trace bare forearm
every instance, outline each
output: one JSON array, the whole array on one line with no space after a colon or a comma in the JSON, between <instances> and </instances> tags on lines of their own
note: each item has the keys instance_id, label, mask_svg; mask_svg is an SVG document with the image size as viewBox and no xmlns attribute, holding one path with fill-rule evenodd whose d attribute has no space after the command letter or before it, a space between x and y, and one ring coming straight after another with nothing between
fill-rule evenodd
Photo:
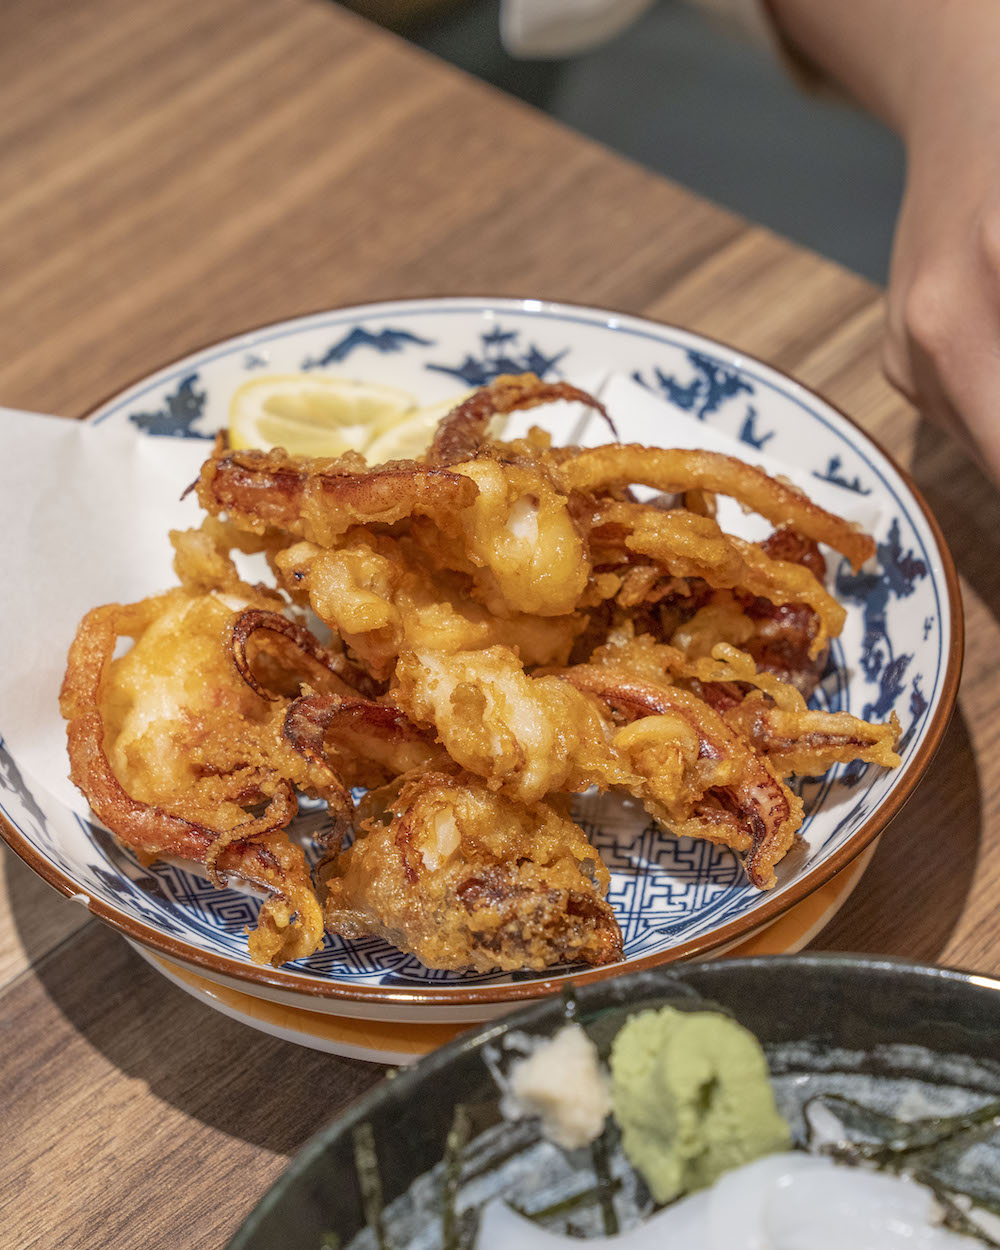
<instances>
[{"instance_id":1,"label":"bare forearm","mask_svg":"<svg viewBox=\"0 0 1000 1250\"><path fill-rule=\"evenodd\" d=\"M769 0L772 17L789 45L901 133L907 153L907 183L897 227L888 290L884 361L887 375L920 409L960 437L1000 486L1000 94L1000 0Z\"/></svg>"},{"instance_id":2,"label":"bare forearm","mask_svg":"<svg viewBox=\"0 0 1000 1250\"><path fill-rule=\"evenodd\" d=\"M1000 3L996 0L766 0L776 24L789 45L876 115L905 136L912 130L926 110L935 108L933 97L942 84L946 90L979 78L988 90L990 77L1000 76Z\"/></svg>"}]
</instances>

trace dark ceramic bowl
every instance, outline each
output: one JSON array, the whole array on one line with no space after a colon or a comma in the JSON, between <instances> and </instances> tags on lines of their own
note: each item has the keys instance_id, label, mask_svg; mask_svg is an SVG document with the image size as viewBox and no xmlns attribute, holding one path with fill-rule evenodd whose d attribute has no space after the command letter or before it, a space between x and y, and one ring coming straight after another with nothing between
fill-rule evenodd
<instances>
[{"instance_id":1,"label":"dark ceramic bowl","mask_svg":"<svg viewBox=\"0 0 1000 1250\"><path fill-rule=\"evenodd\" d=\"M779 1104L801 1138L803 1104L811 1095L834 1093L885 1109L905 1101L913 1114L951 1115L1000 1096L1000 982L958 971L857 956L797 955L716 962L657 969L577 987L574 1003L553 997L468 1034L384 1082L310 1141L256 1208L230 1243L229 1250L318 1250L348 1246L366 1225L365 1205L357 1167L359 1143L374 1142L387 1234L384 1242L371 1233L358 1238L358 1247L468 1246L474 1237L475 1211L470 1207L458 1220L457 1237L436 1208L434 1194L449 1184L448 1142L460 1106L469 1128L469 1156L467 1204L483 1201L483 1174L500 1174L512 1156L538 1147L537 1130L527 1122L508 1123L498 1114L499 1091L491 1071L513 1032L547 1036L574 1014L604 1053L627 1014L669 1001L681 1006L718 1006L751 1030L765 1047ZM518 1188L530 1174L534 1210L542 1197L532 1167L506 1174L486 1196L525 1197ZM590 1150L562 1157L569 1172L594 1174ZM546 1179L550 1197L566 1191L567 1175ZM1000 1179L1000 1143L994 1143L987 1170Z\"/></svg>"}]
</instances>

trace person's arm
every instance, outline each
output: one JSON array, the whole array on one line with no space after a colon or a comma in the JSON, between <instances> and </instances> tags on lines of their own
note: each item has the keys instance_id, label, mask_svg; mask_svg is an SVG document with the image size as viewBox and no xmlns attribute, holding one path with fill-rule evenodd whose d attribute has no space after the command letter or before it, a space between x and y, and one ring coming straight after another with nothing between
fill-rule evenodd
<instances>
[{"instance_id":1,"label":"person's arm","mask_svg":"<svg viewBox=\"0 0 1000 1250\"><path fill-rule=\"evenodd\" d=\"M887 375L922 411L960 436L1000 485L1000 0L768 0L769 10L784 39L799 54L900 133L906 147L908 168L904 199L897 225L890 277L884 361Z\"/></svg>"}]
</instances>

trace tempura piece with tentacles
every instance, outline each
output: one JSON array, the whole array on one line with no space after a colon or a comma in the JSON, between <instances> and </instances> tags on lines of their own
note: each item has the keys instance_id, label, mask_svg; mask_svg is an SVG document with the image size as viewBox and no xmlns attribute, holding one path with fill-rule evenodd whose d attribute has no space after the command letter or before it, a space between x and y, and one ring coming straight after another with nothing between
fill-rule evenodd
<instances>
[{"instance_id":1,"label":"tempura piece with tentacles","mask_svg":"<svg viewBox=\"0 0 1000 1250\"><path fill-rule=\"evenodd\" d=\"M642 800L648 811L678 836L700 837L725 844L742 856L749 879L761 889L775 885L774 867L791 846L802 815L801 801L782 781L791 774L817 775L835 762L856 759L892 768L901 762L894 748L900 729L894 716L888 724L873 725L847 714L810 710L796 687L756 668L753 658L725 644L717 644L710 657L691 659L675 648L625 631L594 653L591 663L562 670L561 678L600 699L619 728L612 737L613 750L634 773L636 780L621 787Z\"/></svg>"},{"instance_id":2,"label":"tempura piece with tentacles","mask_svg":"<svg viewBox=\"0 0 1000 1250\"><path fill-rule=\"evenodd\" d=\"M681 649L689 657L708 656L719 642L734 645L751 656L759 670L774 674L793 685L807 699L813 694L825 670L829 649L820 636L824 632L821 619L806 602L775 603L766 598L731 590L714 590L705 583L692 612L683 613L669 630L648 630ZM821 583L825 576L826 562L816 543L788 528L780 528L758 546L775 560L804 565Z\"/></svg>"},{"instance_id":3,"label":"tempura piece with tentacles","mask_svg":"<svg viewBox=\"0 0 1000 1250\"><path fill-rule=\"evenodd\" d=\"M742 857L747 876L758 888L771 889L776 883L774 868L792 844L802 818L802 801L783 784L770 765L701 698L664 681L638 679L627 669L605 665L580 665L563 672L564 680L600 699L619 726L612 739L615 752L626 763L636 778L625 786L675 835L702 838L728 846Z\"/></svg>"},{"instance_id":4,"label":"tempura piece with tentacles","mask_svg":"<svg viewBox=\"0 0 1000 1250\"><path fill-rule=\"evenodd\" d=\"M375 679L389 680L402 654L414 652L454 653L499 645L515 649L526 666L564 662L586 621L583 614L541 617L514 610L498 616L468 596L462 576L436 566L427 552L407 536L391 536L354 527L334 549L299 541L277 555L274 562L283 586L297 601L308 604L319 618L341 637Z\"/></svg>"},{"instance_id":5,"label":"tempura piece with tentacles","mask_svg":"<svg viewBox=\"0 0 1000 1250\"><path fill-rule=\"evenodd\" d=\"M809 610L817 624L809 640L810 657L821 653L829 636L842 632L846 610L831 596L806 564L772 557L765 544L758 545L724 533L714 519L682 509L662 509L631 503L603 502L594 510L593 525L601 534L607 560L608 530L617 531L623 552L645 558L658 573L689 583L696 581L716 590L737 588L745 603L759 598L776 607L795 605ZM608 594L621 595L625 580L615 581L609 568L604 574ZM622 560L628 570L627 555Z\"/></svg>"},{"instance_id":6,"label":"tempura piece with tentacles","mask_svg":"<svg viewBox=\"0 0 1000 1250\"><path fill-rule=\"evenodd\" d=\"M615 427L603 404L587 392L565 382L544 382L531 372L519 375L499 375L487 386L481 388L465 399L441 421L426 457L428 464L453 465L475 458L488 442L487 435L489 423L494 416L530 408L560 400L580 403L598 412L607 423L612 433L616 433Z\"/></svg>"},{"instance_id":7,"label":"tempura piece with tentacles","mask_svg":"<svg viewBox=\"0 0 1000 1250\"><path fill-rule=\"evenodd\" d=\"M353 825L355 811L348 788L380 786L407 771L444 766L450 762L445 752L434 742L433 736L408 720L397 708L360 697L313 693L300 696L286 707L282 735L289 746L311 764L311 779L325 778L325 794L335 820L324 844L336 851ZM336 804L329 796L336 794Z\"/></svg>"},{"instance_id":8,"label":"tempura piece with tentacles","mask_svg":"<svg viewBox=\"0 0 1000 1250\"><path fill-rule=\"evenodd\" d=\"M401 540L351 531L344 546L330 550L299 542L276 558L284 583L304 593L318 617L339 632L374 676L394 678L389 698L414 721L433 730L454 761L509 796L532 803L552 791L586 789L590 784L609 785L621 772L606 747L601 719L592 703L554 679L534 679L525 672L525 665L564 662L583 621L575 616L533 617L516 611L506 618L494 617L474 601L462 600L452 577L426 568L423 552Z\"/></svg>"},{"instance_id":9,"label":"tempura piece with tentacles","mask_svg":"<svg viewBox=\"0 0 1000 1250\"><path fill-rule=\"evenodd\" d=\"M472 481L455 473L409 461L395 462L369 470L362 457L353 452L333 459L307 459L289 456L282 448L267 452L249 450L226 452L221 440L203 467L196 487L201 506L212 516L225 512L231 523L246 531L262 535L273 529L318 543L330 544L354 524L391 524L414 515L428 515L447 528L456 510L470 506L477 492Z\"/></svg>"},{"instance_id":10,"label":"tempura piece with tentacles","mask_svg":"<svg viewBox=\"0 0 1000 1250\"><path fill-rule=\"evenodd\" d=\"M270 893L249 943L256 961L281 963L316 950L323 937L321 912L302 851L283 832L298 808L292 785L333 798L302 757L284 744L282 708L254 692L233 664L231 635L238 613L220 595L192 595L179 588L133 605L110 605L91 611L81 624L71 649L60 704L67 722L72 779L86 795L96 815L127 845L148 858L171 855L201 863L216 882L239 878ZM272 669L299 662L297 655L269 655ZM133 639L131 650L114 659L116 644L122 636Z\"/></svg>"},{"instance_id":11,"label":"tempura piece with tentacles","mask_svg":"<svg viewBox=\"0 0 1000 1250\"><path fill-rule=\"evenodd\" d=\"M556 401L580 402L611 422L600 402L569 384L526 375L498 377L448 414L424 458L368 467L359 455L300 459L281 451L228 451L221 436L194 486L207 516L199 529L172 535L180 589L130 606L108 605L85 618L71 653L63 695L74 779L111 830L143 855L175 854L200 861L214 881L238 876L271 894L249 943L254 958L278 963L312 951L322 937L320 907L302 851L285 834L299 793L327 801L332 819L319 843L327 885L326 924L346 936L378 933L435 967L485 971L614 961L622 942L606 900L607 872L580 829L563 814L568 793L594 788L636 795L665 828L732 847L755 885L767 890L802 821L802 804L783 778L853 759L891 768L898 728L806 708L845 613L824 586L823 542L858 566L875 551L871 539L763 471L716 453L639 447L555 448L541 430L507 443L489 436L491 417ZM715 518L715 493L728 495L777 526L770 538L757 544L723 532ZM645 486L664 493L641 503L632 488ZM131 651L114 658L121 636L133 638ZM355 788L372 790L357 811Z\"/></svg>"},{"instance_id":12,"label":"tempura piece with tentacles","mask_svg":"<svg viewBox=\"0 0 1000 1250\"><path fill-rule=\"evenodd\" d=\"M763 470L728 456L708 451L652 448L639 445L612 445L580 450L577 455L563 460L559 467L559 481L565 491L598 494L631 485L643 485L673 496L694 490L729 496L778 526L789 525L806 537L827 544L848 558L856 570L875 553L874 541L849 523L821 508L795 487L768 476Z\"/></svg>"},{"instance_id":13,"label":"tempura piece with tentacles","mask_svg":"<svg viewBox=\"0 0 1000 1250\"><path fill-rule=\"evenodd\" d=\"M410 774L362 800L357 838L327 868L326 922L330 930L352 939L376 934L431 967L454 970L541 970L560 963L606 964L622 957L622 937L612 909L604 897L610 880L607 870L579 827L548 803L518 804L491 792L473 778L453 771Z\"/></svg>"},{"instance_id":14,"label":"tempura piece with tentacles","mask_svg":"<svg viewBox=\"0 0 1000 1250\"><path fill-rule=\"evenodd\" d=\"M625 631L594 653L591 662L662 684L665 680L697 695L751 746L779 776L818 775L837 762L859 761L892 768L902 763L895 749L900 727L894 714L886 724L869 723L847 713L810 709L795 684L759 667L752 656L724 643L715 644L710 655L692 659L675 648Z\"/></svg>"}]
</instances>

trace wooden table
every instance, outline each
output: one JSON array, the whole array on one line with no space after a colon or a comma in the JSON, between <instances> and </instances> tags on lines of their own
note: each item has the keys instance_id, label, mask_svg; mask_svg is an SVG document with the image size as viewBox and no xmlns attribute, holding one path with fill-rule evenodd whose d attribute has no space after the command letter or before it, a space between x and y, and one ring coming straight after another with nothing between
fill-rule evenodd
<instances>
[{"instance_id":1,"label":"wooden table","mask_svg":"<svg viewBox=\"0 0 1000 1250\"><path fill-rule=\"evenodd\" d=\"M816 947L863 950L1000 972L1000 923L994 910L1000 879L1000 696L995 658L1000 651L1000 505L984 478L944 438L921 424L879 376L880 293L860 279L691 195L417 52L332 4L306 0L87 0L6 0L0 11L0 403L75 416L164 361L249 327L324 307L418 294L489 294L561 298L648 315L722 338L789 371L848 411L911 468L940 519L962 573L969 641L959 709L929 775L881 845L860 887ZM0 982L4 1141L0 1244L11 1247L219 1248L308 1135L383 1075L375 1065L331 1058L256 1034L203 1007L153 973L116 934L41 883L5 848L0 906Z\"/></svg>"}]
</instances>

